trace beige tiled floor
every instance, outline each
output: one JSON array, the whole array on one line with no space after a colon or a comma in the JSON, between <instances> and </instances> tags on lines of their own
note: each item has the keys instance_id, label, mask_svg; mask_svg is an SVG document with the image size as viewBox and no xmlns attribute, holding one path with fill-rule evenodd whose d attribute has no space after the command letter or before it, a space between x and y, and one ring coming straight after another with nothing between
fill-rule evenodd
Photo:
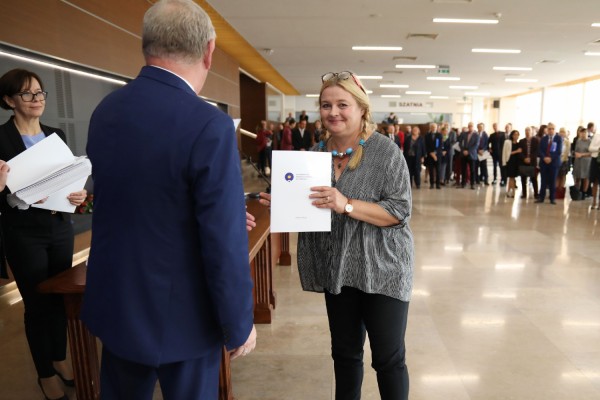
<instances>
[{"instance_id":1,"label":"beige tiled floor","mask_svg":"<svg viewBox=\"0 0 600 400\"><path fill-rule=\"evenodd\" d=\"M506 199L501 188L489 186L477 190L446 188L439 190L422 189L414 192L414 209L411 223L416 243L415 288L410 308L407 343L412 400L485 400L506 399L529 400L600 400L600 212L589 208L590 201L560 201L556 206L534 204L532 199ZM333 399L333 375L323 295L301 292L296 264L289 267L275 266L273 273L277 297L277 307L273 324L258 326L258 347L251 355L233 362L233 386L237 400ZM11 293L0 297L0 399L41 399L22 329L22 303L9 304ZM378 399L375 376L370 364L367 344L363 399ZM262 189L264 185L254 180L251 172L246 171L247 190ZM293 251L296 237L292 236Z\"/></svg>"}]
</instances>

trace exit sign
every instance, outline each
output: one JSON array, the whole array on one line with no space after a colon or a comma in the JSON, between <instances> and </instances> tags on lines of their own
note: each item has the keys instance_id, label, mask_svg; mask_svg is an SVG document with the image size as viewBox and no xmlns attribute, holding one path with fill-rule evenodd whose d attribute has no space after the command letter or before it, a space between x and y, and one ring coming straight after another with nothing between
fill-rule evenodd
<instances>
[{"instance_id":1,"label":"exit sign","mask_svg":"<svg viewBox=\"0 0 600 400\"><path fill-rule=\"evenodd\" d=\"M450 73L450 67L446 65L439 65L438 68L438 74L446 74L446 75Z\"/></svg>"}]
</instances>

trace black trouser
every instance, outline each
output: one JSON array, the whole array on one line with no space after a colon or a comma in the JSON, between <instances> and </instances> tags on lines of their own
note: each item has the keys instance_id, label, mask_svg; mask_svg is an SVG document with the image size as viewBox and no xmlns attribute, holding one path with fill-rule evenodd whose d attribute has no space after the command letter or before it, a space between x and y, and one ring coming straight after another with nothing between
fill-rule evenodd
<instances>
[{"instance_id":1,"label":"black trouser","mask_svg":"<svg viewBox=\"0 0 600 400\"><path fill-rule=\"evenodd\" d=\"M462 169L462 181L461 183L463 187L466 185L466 176L467 166L470 170L470 186L474 186L477 176L477 165L478 159L473 159L469 156L462 155L463 160Z\"/></svg>"},{"instance_id":2,"label":"black trouser","mask_svg":"<svg viewBox=\"0 0 600 400\"><path fill-rule=\"evenodd\" d=\"M538 184L535 172L534 171L533 175L521 175L522 190L523 196L526 196L527 191L527 187L526 185L528 176L532 184L534 191L534 197L538 198Z\"/></svg>"},{"instance_id":3,"label":"black trouser","mask_svg":"<svg viewBox=\"0 0 600 400\"><path fill-rule=\"evenodd\" d=\"M55 372L52 362L65 360L67 339L66 328L66 318L63 300L61 295L40 294L37 290L37 285L43 281L71 267L72 263L74 237L71 222L63 220L60 214L55 214L50 225L43 227L24 227L4 226L4 236L6 247L7 258L24 303L25 313L24 318L26 335L33 360L39 377L46 378L54 376Z\"/></svg>"},{"instance_id":4,"label":"black trouser","mask_svg":"<svg viewBox=\"0 0 600 400\"><path fill-rule=\"evenodd\" d=\"M493 166L493 180L496 181L497 181L497 168L500 167L501 173L502 175L502 170L500 157L493 155L492 154Z\"/></svg>"},{"instance_id":5,"label":"black trouser","mask_svg":"<svg viewBox=\"0 0 600 400\"><path fill-rule=\"evenodd\" d=\"M372 366L376 371L381 400L408 400L409 382L408 370L405 364L405 336L409 303L379 294L368 294L353 288L343 287L341 294L335 295L325 292L326 303L332 342L332 354L336 384L335 400L358 400L361 396L361 388L364 374L363 361L365 334L368 332L372 355Z\"/></svg>"},{"instance_id":6,"label":"black trouser","mask_svg":"<svg viewBox=\"0 0 600 400\"><path fill-rule=\"evenodd\" d=\"M478 162L480 174L479 172L478 176L477 183L483 182L484 183L488 183L488 176L487 159L479 161Z\"/></svg>"},{"instance_id":7,"label":"black trouser","mask_svg":"<svg viewBox=\"0 0 600 400\"><path fill-rule=\"evenodd\" d=\"M430 178L429 183L430 181L430 187L436 186L439 187L441 182L440 175L440 168L439 157L438 160L434 160L432 157L428 157L429 176Z\"/></svg>"},{"instance_id":8,"label":"black trouser","mask_svg":"<svg viewBox=\"0 0 600 400\"><path fill-rule=\"evenodd\" d=\"M417 188L419 188L421 184L421 165L420 160L418 160L416 156L407 156L407 157L406 161L408 166L409 172L409 177L414 179L415 184Z\"/></svg>"}]
</instances>

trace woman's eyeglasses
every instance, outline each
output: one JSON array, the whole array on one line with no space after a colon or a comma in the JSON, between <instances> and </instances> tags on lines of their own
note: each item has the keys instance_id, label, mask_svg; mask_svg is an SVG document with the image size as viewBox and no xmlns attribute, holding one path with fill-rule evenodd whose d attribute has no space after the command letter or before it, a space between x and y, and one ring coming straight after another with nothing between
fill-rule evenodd
<instances>
[{"instance_id":1,"label":"woman's eyeglasses","mask_svg":"<svg viewBox=\"0 0 600 400\"><path fill-rule=\"evenodd\" d=\"M338 73L330 72L329 72L325 74L321 77L323 83L324 83L333 79L342 80L346 80L350 78L351 77L360 89L366 94L365 90L356 77L352 72L348 71L343 71Z\"/></svg>"},{"instance_id":2,"label":"woman's eyeglasses","mask_svg":"<svg viewBox=\"0 0 600 400\"><path fill-rule=\"evenodd\" d=\"M40 91L35 93L27 92L22 92L14 94L20 96L23 101L26 102L33 102L36 98L40 97L39 99L40 101L45 100L46 100L48 93L47 91Z\"/></svg>"}]
</instances>

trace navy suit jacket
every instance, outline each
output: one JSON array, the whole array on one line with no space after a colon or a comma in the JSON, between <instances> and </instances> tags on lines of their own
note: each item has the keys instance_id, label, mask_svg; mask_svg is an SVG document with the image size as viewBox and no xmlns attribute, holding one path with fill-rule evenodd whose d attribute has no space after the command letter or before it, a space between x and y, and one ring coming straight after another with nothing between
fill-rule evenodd
<instances>
[{"instance_id":1,"label":"navy suit jacket","mask_svg":"<svg viewBox=\"0 0 600 400\"><path fill-rule=\"evenodd\" d=\"M555 134L553 137L553 142L550 146L550 150L547 154L549 139L549 135L544 135L541 140L539 146L539 150L540 166L545 166L549 165L556 168L560 167L561 163L561 157L563 141L559 134ZM542 160L549 155L552 160L550 164L547 164Z\"/></svg>"},{"instance_id":2,"label":"navy suit jacket","mask_svg":"<svg viewBox=\"0 0 600 400\"><path fill-rule=\"evenodd\" d=\"M461 151L467 150L472 161L473 160L478 160L478 153L480 137L477 131L473 131L471 135L470 140L467 140L468 136L467 132L462 133L460 139L459 138Z\"/></svg>"},{"instance_id":3,"label":"navy suit jacket","mask_svg":"<svg viewBox=\"0 0 600 400\"><path fill-rule=\"evenodd\" d=\"M90 123L87 151L93 166L94 192L93 234L87 274L87 284L81 317L92 333L96 335L111 352L124 359L151 366L199 358L225 344L230 350L245 343L253 324L252 282L249 267L244 195L234 127L231 118L197 96L182 79L167 71L146 65L135 80L107 96L94 111Z\"/></svg>"}]
</instances>

